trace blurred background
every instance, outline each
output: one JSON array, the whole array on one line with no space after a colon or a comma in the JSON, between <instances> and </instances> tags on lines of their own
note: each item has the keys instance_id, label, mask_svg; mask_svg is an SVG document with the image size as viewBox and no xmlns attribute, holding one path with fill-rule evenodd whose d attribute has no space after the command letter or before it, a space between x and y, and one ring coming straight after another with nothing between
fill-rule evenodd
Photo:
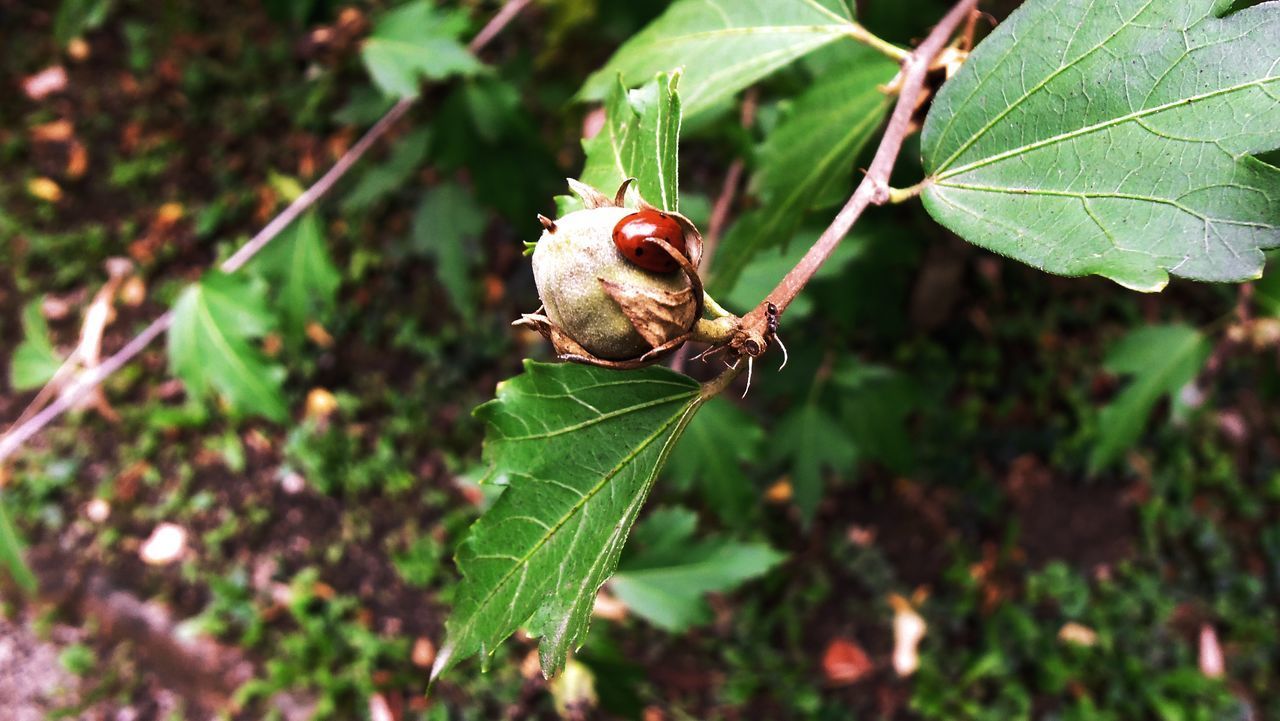
<instances>
[{"instance_id":1,"label":"blurred background","mask_svg":"<svg viewBox=\"0 0 1280 721\"><path fill-rule=\"evenodd\" d=\"M1102 279L1057 279L965 244L928 219L916 202L872 210L782 321L791 363L757 363L751 394L727 393L700 413L656 487L614 583L605 587L587 644L562 678L544 682L531 639L508 640L484 672L473 658L427 693L426 681L457 582L452 550L487 502L474 409L527 358L550 358L543 339L508 324L539 305L523 247L583 165L581 138L601 117L573 94L619 45L666 9L663 0L535 0L478 54L488 70L435 83L323 202L237 275L208 289L209 305L250 367L243 383L219 376L212 394L189 368L218 362L198 340L158 342L0 468L5 601L0 619L0 719L638 719L1203 720L1280 719L1280 355L1280 281L1241 287L1173 282L1162 295L1136 295ZM72 350L112 354L300 194L391 106L360 55L377 24L416 3L286 0L152 3L133 0L0 1L0 429L25 415ZM686 121L681 149L681 209L706 230L717 198L727 200L727 227L757 206L752 177L768 137L834 59L821 52L768 78L741 99ZM794 237L753 258L720 300L741 313L761 299L831 218L867 165L868 151L817 196ZM642 585L699 573L653 560L672 541L732 559L736 572L662 603L645 602ZM948 5L930 0L866 0L856 10L869 29L903 46L921 38ZM464 44L498 10L499 2L439 2ZM919 181L918 142L907 142L896 184ZM1018 3L983 3L994 20ZM716 370L695 360L685 370L703 379Z\"/></svg>"}]
</instances>

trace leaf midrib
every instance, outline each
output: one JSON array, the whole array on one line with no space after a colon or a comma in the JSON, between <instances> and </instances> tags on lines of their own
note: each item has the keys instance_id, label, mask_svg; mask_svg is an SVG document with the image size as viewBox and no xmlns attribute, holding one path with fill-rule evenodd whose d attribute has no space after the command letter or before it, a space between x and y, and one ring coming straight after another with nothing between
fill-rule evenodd
<instances>
[{"instance_id":1,"label":"leaf midrib","mask_svg":"<svg viewBox=\"0 0 1280 721\"><path fill-rule=\"evenodd\" d=\"M506 585L518 569L528 564L530 559L575 515L633 460L682 418L683 414L673 416L664 423L653 433L644 439L615 465L602 479L579 498L577 502L520 558L513 562L512 566L476 604L476 611L470 615L471 621L457 635L463 638L468 637L484 610ZM624 412L630 412L654 406L654 402L619 409ZM695 391L689 391L694 395L690 400L690 405L696 405L699 399ZM672 396L661 400L667 403L678 397ZM507 438L503 440L517 440Z\"/></svg>"},{"instance_id":2,"label":"leaf midrib","mask_svg":"<svg viewBox=\"0 0 1280 721\"><path fill-rule=\"evenodd\" d=\"M1266 77L1169 102L1155 107L1144 109L1088 126L1054 136L1023 146L1005 151L946 171L935 176L934 184L946 184L941 182L948 178L1052 145L1113 127L1181 106L1189 105L1218 96L1240 91L1252 87L1260 87L1269 83L1280 82L1280 75L1272 75Z\"/></svg>"}]
</instances>

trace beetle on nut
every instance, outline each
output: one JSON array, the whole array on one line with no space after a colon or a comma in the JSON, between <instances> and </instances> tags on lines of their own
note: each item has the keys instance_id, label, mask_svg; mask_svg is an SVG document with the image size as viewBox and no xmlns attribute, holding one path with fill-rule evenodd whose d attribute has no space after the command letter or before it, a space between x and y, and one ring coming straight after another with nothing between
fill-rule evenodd
<instances>
[{"instance_id":1,"label":"beetle on nut","mask_svg":"<svg viewBox=\"0 0 1280 721\"><path fill-rule=\"evenodd\" d=\"M658 209L638 197L635 209L624 205L631 180L624 181L613 199L582 183L570 180L570 188L582 199L584 207L553 221L540 216L544 230L532 253L534 277L543 306L539 313L524 315L517 323L534 327L551 341L560 359L622 369L651 364L692 338L721 344L738 318L721 315L714 319L702 319L705 297L698 269L702 253L702 237L691 221L677 212Z\"/></svg>"}]
</instances>

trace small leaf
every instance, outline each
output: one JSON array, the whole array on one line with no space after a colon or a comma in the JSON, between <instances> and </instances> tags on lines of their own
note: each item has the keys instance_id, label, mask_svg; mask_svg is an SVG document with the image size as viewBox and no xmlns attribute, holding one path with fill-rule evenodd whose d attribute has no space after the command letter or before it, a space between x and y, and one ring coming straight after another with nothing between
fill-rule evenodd
<instances>
[{"instance_id":1,"label":"small leaf","mask_svg":"<svg viewBox=\"0 0 1280 721\"><path fill-rule=\"evenodd\" d=\"M764 431L755 419L724 398L719 397L709 400L690 423L682 439L673 452L669 466L669 477L682 486L694 485L706 500L706 504L728 525L740 524L747 519L757 496L748 477L743 471L742 465L758 460L760 448L764 440Z\"/></svg>"},{"instance_id":2,"label":"small leaf","mask_svg":"<svg viewBox=\"0 0 1280 721\"><path fill-rule=\"evenodd\" d=\"M368 169L342 201L342 210L347 213L368 209L385 197L409 184L414 174L426 159L431 145L430 129L422 128L406 136L395 144L385 161Z\"/></svg>"},{"instance_id":3,"label":"small leaf","mask_svg":"<svg viewBox=\"0 0 1280 721\"><path fill-rule=\"evenodd\" d=\"M400 97L416 97L421 79L440 80L455 75L472 75L481 71L484 67L458 39L468 28L468 21L464 13L438 10L430 0L417 0L386 13L379 19L371 35L365 42L362 53L363 60L375 84L388 95Z\"/></svg>"},{"instance_id":4,"label":"small leaf","mask_svg":"<svg viewBox=\"0 0 1280 721\"><path fill-rule=\"evenodd\" d=\"M1155 291L1165 287L1169 274L1200 280L1237 281L1260 276L1264 249L1280 245L1280 171L1249 156L1280 146L1280 4L1266 3L1218 18L1230 4L1219 0L1129 0L1063 3L1057 0L1033 0L1021 6L984 41L936 98L923 130L922 147L930 182L923 194L925 206L935 218L967 240L1049 272L1067 275L1099 274L1136 290Z\"/></svg>"},{"instance_id":5,"label":"small leaf","mask_svg":"<svg viewBox=\"0 0 1280 721\"><path fill-rule=\"evenodd\" d=\"M312 211L295 221L287 230L255 258L254 265L272 282L283 322L283 329L292 341L297 342L304 338L308 322L322 317L333 308L341 277L326 248L322 225L318 215Z\"/></svg>"},{"instance_id":6,"label":"small leaf","mask_svg":"<svg viewBox=\"0 0 1280 721\"><path fill-rule=\"evenodd\" d=\"M1152 410L1162 396L1174 396L1197 376L1211 352L1211 345L1199 330L1182 325L1147 326L1131 332L1108 353L1105 365L1110 373L1135 376L1130 383L1101 413L1098 420L1098 439L1089 460L1090 472L1097 473L1112 463L1137 442Z\"/></svg>"},{"instance_id":7,"label":"small leaf","mask_svg":"<svg viewBox=\"0 0 1280 721\"><path fill-rule=\"evenodd\" d=\"M838 422L816 403L810 402L792 410L782 419L774 433L772 447L775 456L788 462L790 469L795 502L801 513L803 523L807 526L812 520L822 496L824 470L845 471L852 469L858 456L857 450L850 438Z\"/></svg>"},{"instance_id":8,"label":"small leaf","mask_svg":"<svg viewBox=\"0 0 1280 721\"><path fill-rule=\"evenodd\" d=\"M410 249L435 259L437 277L447 292L455 309L468 321L474 319L476 310L475 287L473 275L479 254L478 236L485 228L487 217L467 189L450 181L433 187L424 195L413 220L410 241Z\"/></svg>"},{"instance_id":9,"label":"small leaf","mask_svg":"<svg viewBox=\"0 0 1280 721\"><path fill-rule=\"evenodd\" d=\"M909 473L915 454L906 426L907 416L916 408L918 401L916 387L912 380L888 368L852 362L842 365L833 375L833 381L841 388L840 399L841 413L846 429L854 444L866 458L877 460L896 472Z\"/></svg>"},{"instance_id":10,"label":"small leaf","mask_svg":"<svg viewBox=\"0 0 1280 721\"><path fill-rule=\"evenodd\" d=\"M678 144L681 121L681 100L677 90L679 75L661 74L638 90L629 91L616 79L606 103L606 122L597 136L582 143L587 157L580 181L611 197L626 178L636 178L636 188L645 200L665 210L678 211Z\"/></svg>"},{"instance_id":11,"label":"small leaf","mask_svg":"<svg viewBox=\"0 0 1280 721\"><path fill-rule=\"evenodd\" d=\"M678 0L664 14L624 44L605 66L589 77L577 96L583 100L599 100L610 94L619 74L628 87L644 81L661 71L684 67L686 112L692 116L732 97L735 93L822 46L849 35L854 25L847 6L840 0Z\"/></svg>"},{"instance_id":12,"label":"small leaf","mask_svg":"<svg viewBox=\"0 0 1280 721\"><path fill-rule=\"evenodd\" d=\"M11 523L8 512L0 501L0 562L7 570L10 576L21 589L28 593L34 592L36 587L36 580L23 557L23 545Z\"/></svg>"},{"instance_id":13,"label":"small leaf","mask_svg":"<svg viewBox=\"0 0 1280 721\"><path fill-rule=\"evenodd\" d=\"M10 384L16 390L21 391L39 388L52 379L64 361L55 350L49 338L49 331L41 310L42 302L38 298L24 308L21 320L23 331L23 340L14 351L10 368Z\"/></svg>"},{"instance_id":14,"label":"small leaf","mask_svg":"<svg viewBox=\"0 0 1280 721\"><path fill-rule=\"evenodd\" d=\"M703 598L707 593L731 590L745 581L765 574L783 559L783 555L762 543L741 543L715 537L693 542L689 521L692 513L655 513L636 530L638 546L641 534L660 539L660 544L631 555L620 564L618 572L610 582L611 591L632 611L665 630L676 632L712 621L711 610Z\"/></svg>"},{"instance_id":15,"label":"small leaf","mask_svg":"<svg viewBox=\"0 0 1280 721\"><path fill-rule=\"evenodd\" d=\"M281 372L269 363L251 341L264 335L273 325L273 319L260 292L244 278L213 271L184 290L175 302L173 322L168 335L170 368L186 384L193 397L217 390L235 412L261 414L273 420L282 421L288 416L280 388Z\"/></svg>"},{"instance_id":16,"label":"small leaf","mask_svg":"<svg viewBox=\"0 0 1280 721\"><path fill-rule=\"evenodd\" d=\"M694 380L660 367L621 372L580 365L525 363L526 372L499 385L497 398L475 411L489 425L484 454L494 479L509 486L485 515L473 525L455 560L464 577L457 591L455 609L447 624L448 635L432 670L433 679L462 659L478 653L487 660L501 641L522 626L532 635L542 637L540 650L543 671L550 676L563 667L568 653L582 644L597 591L612 573L628 533L663 463L701 402L700 387Z\"/></svg>"},{"instance_id":17,"label":"small leaf","mask_svg":"<svg viewBox=\"0 0 1280 721\"><path fill-rule=\"evenodd\" d=\"M53 25L55 42L61 48L65 48L72 39L82 36L85 32L98 28L105 20L113 5L113 0L60 0Z\"/></svg>"},{"instance_id":18,"label":"small leaf","mask_svg":"<svg viewBox=\"0 0 1280 721\"><path fill-rule=\"evenodd\" d=\"M714 270L713 288L731 288L748 263L765 248L788 245L804 218L834 182L853 176L855 159L880 126L891 100L879 87L893 78L898 66L868 48L856 47L840 54L795 101L790 112L769 135L760 150L752 186L761 203L760 209L744 214L725 237Z\"/></svg>"}]
</instances>

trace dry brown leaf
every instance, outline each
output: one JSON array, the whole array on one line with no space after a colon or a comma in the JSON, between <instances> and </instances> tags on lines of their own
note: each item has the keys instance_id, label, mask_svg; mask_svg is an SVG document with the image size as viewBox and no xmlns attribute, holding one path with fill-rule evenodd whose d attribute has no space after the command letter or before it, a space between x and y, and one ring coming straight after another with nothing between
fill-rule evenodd
<instances>
[{"instance_id":1,"label":"dry brown leaf","mask_svg":"<svg viewBox=\"0 0 1280 721\"><path fill-rule=\"evenodd\" d=\"M914 673L919 667L918 647L927 630L927 625L923 618L916 612L909 600L897 594L891 594L888 600L894 611L893 626L894 643L893 666L898 675L905 677Z\"/></svg>"},{"instance_id":2,"label":"dry brown leaf","mask_svg":"<svg viewBox=\"0 0 1280 721\"><path fill-rule=\"evenodd\" d=\"M22 82L23 91L32 101L40 101L53 94L63 91L67 87L68 79L65 69L61 66L55 65L25 78Z\"/></svg>"},{"instance_id":3,"label":"dry brown leaf","mask_svg":"<svg viewBox=\"0 0 1280 721\"><path fill-rule=\"evenodd\" d=\"M835 685L846 685L854 683L868 675L874 670L874 666L865 651L854 641L844 638L836 638L829 643L823 655L822 663L824 675L827 681Z\"/></svg>"}]
</instances>

